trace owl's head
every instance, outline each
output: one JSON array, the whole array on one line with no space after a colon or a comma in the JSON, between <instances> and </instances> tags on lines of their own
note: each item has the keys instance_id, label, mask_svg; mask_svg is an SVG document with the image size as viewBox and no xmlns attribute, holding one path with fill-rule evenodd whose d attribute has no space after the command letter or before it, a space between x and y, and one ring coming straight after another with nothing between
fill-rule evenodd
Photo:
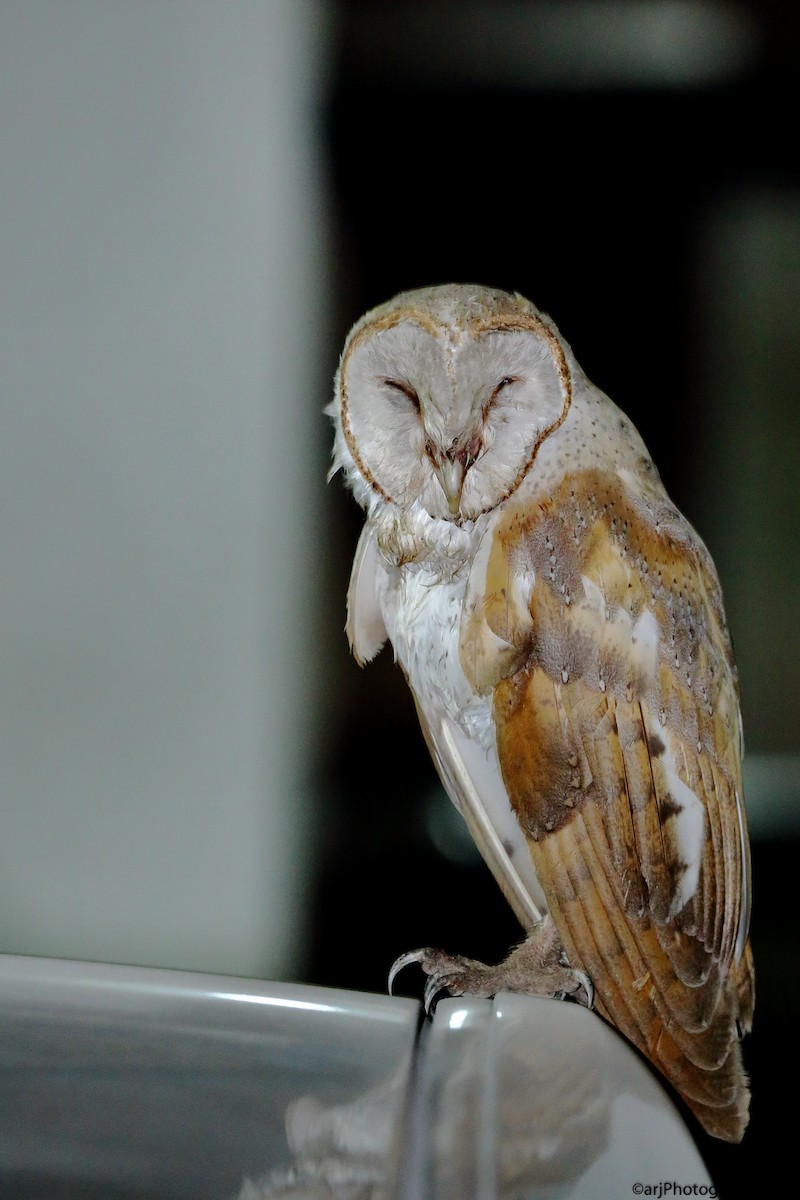
<instances>
[{"instance_id":1,"label":"owl's head","mask_svg":"<svg viewBox=\"0 0 800 1200\"><path fill-rule=\"evenodd\" d=\"M364 316L348 334L337 374L335 400L329 409L336 427L333 473L342 467L357 499L367 508L382 501L409 513L417 504L435 519L471 521L512 494L526 476L544 439L562 424L571 405L572 385L566 350L553 326L522 296L469 285L447 285L403 293Z\"/></svg>"}]
</instances>

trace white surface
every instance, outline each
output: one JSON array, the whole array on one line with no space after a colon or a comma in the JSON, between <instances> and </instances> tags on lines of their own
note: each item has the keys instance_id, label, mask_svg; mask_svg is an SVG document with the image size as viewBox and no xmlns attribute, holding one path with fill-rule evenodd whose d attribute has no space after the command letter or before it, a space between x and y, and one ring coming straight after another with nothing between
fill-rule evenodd
<instances>
[{"instance_id":1,"label":"white surface","mask_svg":"<svg viewBox=\"0 0 800 1200\"><path fill-rule=\"evenodd\" d=\"M309 1127L320 1127L320 1111L356 1113L368 1126L376 1105L358 1102L376 1086L384 1092L379 1118L387 1133L367 1149L372 1166L385 1172L392 1132L398 1126L417 1021L417 1005L409 1000L224 977L0 956L0 1194L4 1200L94 1200L227 1200L238 1193L246 1178L277 1172L285 1178L292 1157L287 1135L309 1158L316 1151ZM351 1162L360 1151L351 1139L348 1149ZM386 1079L396 1079L396 1086L385 1095Z\"/></svg>"},{"instance_id":2,"label":"white surface","mask_svg":"<svg viewBox=\"0 0 800 1200\"><path fill-rule=\"evenodd\" d=\"M654 1184L668 1179L709 1188L712 1182L686 1127L664 1089L622 1038L595 1014L575 1004L504 993L490 1002L467 998L441 1001L423 1047L425 1058L421 1089L427 1127L435 1131L419 1166L419 1194L442 1200L481 1200L492 1197L582 1200L631 1195L634 1183Z\"/></svg>"},{"instance_id":3,"label":"white surface","mask_svg":"<svg viewBox=\"0 0 800 1200\"><path fill-rule=\"evenodd\" d=\"M696 1147L666 1092L627 1044L596 1015L570 1003L505 994L492 1001L466 998L442 1000L416 1042L419 1005L407 999L233 978L0 956L0 1192L5 1200L148 1197L152 1200L227 1200L242 1191L242 1200L290 1200L500 1200L591 1200L632 1194L633 1185L673 1180L709 1195L711 1183Z\"/></svg>"},{"instance_id":4,"label":"white surface","mask_svg":"<svg viewBox=\"0 0 800 1200\"><path fill-rule=\"evenodd\" d=\"M180 0L109 4L104 0L27 1L0 5L0 363L0 764L0 906L3 950L284 976L299 970L313 752L304 731L313 724L319 656L309 658L307 628L314 623L314 516L324 495L325 454L312 473L327 382L316 373L325 237L315 136L316 107L324 82L322 6L311 0Z\"/></svg>"}]
</instances>

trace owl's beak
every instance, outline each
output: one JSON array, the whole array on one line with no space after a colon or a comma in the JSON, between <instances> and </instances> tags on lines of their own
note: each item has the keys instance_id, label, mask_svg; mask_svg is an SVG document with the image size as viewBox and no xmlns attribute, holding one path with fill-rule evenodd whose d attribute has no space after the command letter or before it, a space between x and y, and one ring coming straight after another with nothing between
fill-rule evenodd
<instances>
[{"instance_id":1,"label":"owl's beak","mask_svg":"<svg viewBox=\"0 0 800 1200\"><path fill-rule=\"evenodd\" d=\"M465 464L457 459L445 458L435 469L437 478L447 500L450 513L455 516L459 513L461 496L466 471Z\"/></svg>"}]
</instances>

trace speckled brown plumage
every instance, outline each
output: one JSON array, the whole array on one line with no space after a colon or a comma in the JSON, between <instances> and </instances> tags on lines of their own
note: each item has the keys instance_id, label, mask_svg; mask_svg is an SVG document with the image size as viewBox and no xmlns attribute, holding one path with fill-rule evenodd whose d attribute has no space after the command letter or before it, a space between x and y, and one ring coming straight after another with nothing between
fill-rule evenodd
<instances>
[{"instance_id":1,"label":"speckled brown plumage","mask_svg":"<svg viewBox=\"0 0 800 1200\"><path fill-rule=\"evenodd\" d=\"M570 479L546 503L508 514L496 535L510 573L530 571L537 578L529 605L530 622L505 605L506 589L487 589L484 615L488 629L520 649L516 670L497 679L493 694L500 762L509 797L524 829L549 908L572 965L585 970L595 983L597 1008L664 1072L707 1126L720 1137L739 1138L745 1125L747 1098L736 1021L749 1025L753 988L749 954L738 978L729 976L741 914L741 862L736 797L741 788L736 678L715 575L706 553L674 510L654 511L645 524L619 480L592 472ZM674 899L686 866L670 828L681 812L661 760L668 748L685 787L703 796L707 816L698 885L689 901L674 913ZM643 612L652 612L665 632L653 660L638 659L630 632ZM601 591L605 613L586 603L586 579Z\"/></svg>"}]
</instances>

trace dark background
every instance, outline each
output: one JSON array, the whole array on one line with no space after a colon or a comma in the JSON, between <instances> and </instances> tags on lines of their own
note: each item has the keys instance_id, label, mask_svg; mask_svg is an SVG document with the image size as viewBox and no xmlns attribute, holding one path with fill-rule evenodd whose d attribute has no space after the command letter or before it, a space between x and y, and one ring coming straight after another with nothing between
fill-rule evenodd
<instances>
[{"instance_id":1,"label":"dark background","mask_svg":"<svg viewBox=\"0 0 800 1200\"><path fill-rule=\"evenodd\" d=\"M452 30L437 51L414 39L428 36L419 5L342 5L332 91L322 122L338 237L333 330L337 349L359 314L404 289L449 281L477 282L521 292L554 317L589 376L634 418L670 492L707 541L719 565L740 662L748 755L769 764L797 752L794 646L762 634L778 618L764 610L763 591L746 583L774 563L780 586L771 598L789 629L797 572L797 497L791 469L779 481L771 455L736 454L735 431L748 438L745 416L780 449L797 429L796 354L800 188L795 119L798 22L793 4L719 6L741 22L746 52L737 66L702 79L602 78L577 57L572 71L548 72L531 37L529 82L483 62L481 46L490 43L499 6L485 5L485 23L475 28L476 4L429 5ZM309 982L382 992L391 960L404 950L430 944L497 962L520 933L515 920L449 813L418 730L413 704L388 651L361 673L349 659L342 633L334 724L321 784L328 818L317 873ZM722 1196L743 1194L745 1179L767 1183L787 1167L794 1112L779 1089L793 1084L797 1067L798 968L796 918L790 890L798 854L796 793L778 816L770 810L753 820L755 897L752 933L757 970L756 1022L743 1050L753 1086L751 1125L741 1148L724 1147L691 1126ZM342 605L329 618L336 631L343 625L344 595L362 515L337 481L330 486L330 595ZM729 221L735 206L764 215L757 228L779 221L786 244L754 271L767 297L759 314L739 287L739 264L755 252L746 222ZM729 406L728 396L753 358L765 364L757 387ZM775 355L772 304L789 313L788 358ZM575 6L515 6L566 23ZM423 978L408 971L399 990L419 995ZM754 524L766 562L752 557Z\"/></svg>"}]
</instances>

